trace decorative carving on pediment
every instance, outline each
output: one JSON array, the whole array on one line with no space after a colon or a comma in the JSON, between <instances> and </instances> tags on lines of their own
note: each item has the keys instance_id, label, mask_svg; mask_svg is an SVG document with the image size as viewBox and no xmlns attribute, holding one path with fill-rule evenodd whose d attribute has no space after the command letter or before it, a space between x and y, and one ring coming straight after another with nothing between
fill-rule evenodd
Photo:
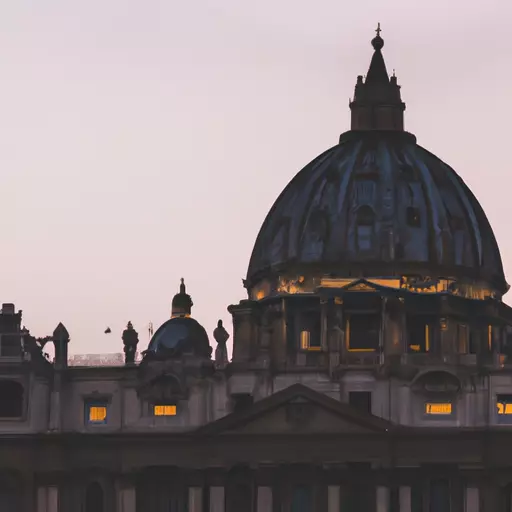
<instances>
[{"instance_id":1,"label":"decorative carving on pediment","mask_svg":"<svg viewBox=\"0 0 512 512\"><path fill-rule=\"evenodd\" d=\"M187 387L177 375L169 374L162 374L144 383L139 387L138 392L139 396L145 400L151 402L157 402L169 404L175 404L181 400L187 399L188 396Z\"/></svg>"},{"instance_id":2,"label":"decorative carving on pediment","mask_svg":"<svg viewBox=\"0 0 512 512\"><path fill-rule=\"evenodd\" d=\"M298 397L286 404L286 421L294 428L302 428L308 424L312 419L314 415L314 408L310 401L302 397Z\"/></svg>"}]
</instances>

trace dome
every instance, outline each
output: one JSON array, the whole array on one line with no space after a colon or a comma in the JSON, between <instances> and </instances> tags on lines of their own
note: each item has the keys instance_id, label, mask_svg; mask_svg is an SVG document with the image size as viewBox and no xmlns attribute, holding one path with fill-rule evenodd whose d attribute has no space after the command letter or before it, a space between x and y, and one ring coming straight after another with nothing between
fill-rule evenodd
<instances>
[{"instance_id":1,"label":"dome","mask_svg":"<svg viewBox=\"0 0 512 512\"><path fill-rule=\"evenodd\" d=\"M167 321L156 331L151 340L148 347L148 352L152 352L158 355L164 355L172 357L179 357L184 354L189 353L199 357L210 358L212 351L206 331L195 319L188 317L175 317Z\"/></svg>"},{"instance_id":2,"label":"dome","mask_svg":"<svg viewBox=\"0 0 512 512\"><path fill-rule=\"evenodd\" d=\"M203 326L190 316L193 303L191 297L186 292L186 286L183 278L181 278L179 292L174 296L172 301L171 318L159 327L152 337L146 352L149 356L154 355L166 357L179 357L184 354L191 354L198 357L211 358L212 349L209 343L208 336Z\"/></svg>"},{"instance_id":3,"label":"dome","mask_svg":"<svg viewBox=\"0 0 512 512\"><path fill-rule=\"evenodd\" d=\"M350 105L352 113L352 129L341 136L338 144L316 158L297 174L280 195L268 214L259 233L251 256L246 283L249 290L263 280L280 275L381 277L386 276L418 276L483 282L501 295L507 290L499 249L491 227L480 204L465 183L449 165L416 143L416 137L403 129L403 113L405 109L395 75L389 79L381 52L383 41L380 37L378 43L372 42L375 50L366 80L358 76L354 100Z\"/></svg>"}]
</instances>

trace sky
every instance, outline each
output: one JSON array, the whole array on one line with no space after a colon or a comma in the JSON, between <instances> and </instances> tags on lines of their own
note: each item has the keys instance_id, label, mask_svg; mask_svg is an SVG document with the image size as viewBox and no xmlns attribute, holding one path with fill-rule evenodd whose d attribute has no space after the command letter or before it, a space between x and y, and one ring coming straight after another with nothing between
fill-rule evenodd
<instances>
[{"instance_id":1,"label":"sky","mask_svg":"<svg viewBox=\"0 0 512 512\"><path fill-rule=\"evenodd\" d=\"M349 129L349 102L357 76L368 70L377 21L381 23L387 69L395 69L406 105L406 129L417 135L419 143L453 166L477 196L494 228L508 278L512 281L510 122L512 117L511 0L432 0L420 3L402 0L343 2L336 0L220 0L187 2L172 0L15 0L0 4L0 214L1 236L0 302L14 302L23 312L23 322L33 335L46 336L62 321L71 334L70 354L122 352L121 333L129 319L138 331L141 350L147 347L149 322L156 327L169 318L171 301L183 276L194 302L193 314L211 334L219 318L232 331L227 306L247 297L242 282L257 233L275 198L295 174L318 154L337 143L339 134Z\"/></svg>"}]
</instances>

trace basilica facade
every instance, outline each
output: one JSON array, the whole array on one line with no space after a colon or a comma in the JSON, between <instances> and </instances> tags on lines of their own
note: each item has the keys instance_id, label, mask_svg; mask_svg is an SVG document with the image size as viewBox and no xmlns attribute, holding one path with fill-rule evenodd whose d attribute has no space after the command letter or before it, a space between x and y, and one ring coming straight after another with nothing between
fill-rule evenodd
<instances>
[{"instance_id":1,"label":"basilica facade","mask_svg":"<svg viewBox=\"0 0 512 512\"><path fill-rule=\"evenodd\" d=\"M269 212L256 239L245 282L248 297L228 307L233 319L231 336L220 321L211 338L193 314L192 292L183 280L172 301L170 319L157 329L147 347L140 346L136 329L129 323L120 340L124 347L124 364L107 366L70 366L68 355L69 332L60 323L52 335L39 339L23 328L21 313L11 304L3 304L0 316L0 510L4 512L511 512L512 503L512 309L501 300L508 289L496 240L483 210L460 176L439 158L417 144L416 136L404 130L404 105L396 75L389 77L382 53L384 42L378 30L367 75L358 77L350 106L351 128L340 136L339 142L304 167L285 188ZM47 343L55 346L54 360L44 356ZM229 361L225 344L232 336L233 355Z\"/></svg>"}]
</instances>

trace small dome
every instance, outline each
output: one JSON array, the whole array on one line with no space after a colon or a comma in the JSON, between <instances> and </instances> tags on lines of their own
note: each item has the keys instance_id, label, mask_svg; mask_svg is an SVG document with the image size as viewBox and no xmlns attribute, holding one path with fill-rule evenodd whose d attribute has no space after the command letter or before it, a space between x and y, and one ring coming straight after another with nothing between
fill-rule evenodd
<instances>
[{"instance_id":1,"label":"small dome","mask_svg":"<svg viewBox=\"0 0 512 512\"><path fill-rule=\"evenodd\" d=\"M165 355L169 357L179 357L184 354L191 354L198 357L210 358L212 351L206 331L196 320L189 317L175 317L167 321L156 331L151 340L148 347L148 352L152 352L157 355Z\"/></svg>"}]
</instances>

